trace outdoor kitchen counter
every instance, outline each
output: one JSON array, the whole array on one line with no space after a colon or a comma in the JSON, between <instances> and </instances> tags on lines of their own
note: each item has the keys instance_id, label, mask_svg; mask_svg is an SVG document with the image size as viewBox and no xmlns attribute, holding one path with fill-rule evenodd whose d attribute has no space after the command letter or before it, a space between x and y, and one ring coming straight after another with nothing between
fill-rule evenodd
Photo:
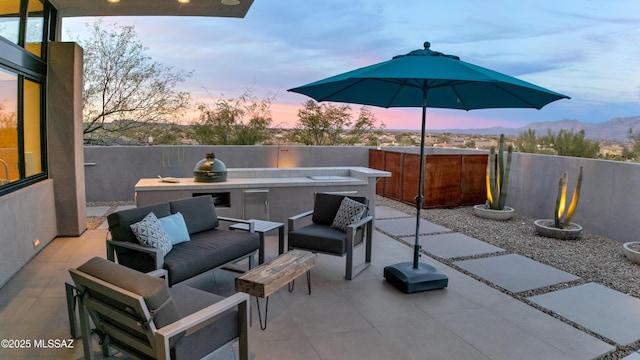
<instances>
[{"instance_id":1,"label":"outdoor kitchen counter","mask_svg":"<svg viewBox=\"0 0 640 360\"><path fill-rule=\"evenodd\" d=\"M195 182L193 178L178 178L178 183L161 182L159 178L144 178L139 180L135 186L136 193L143 191L174 190L203 190L237 188L272 187L315 186L350 185L367 185L371 178L392 176L390 172L361 167L345 167L341 168L285 168L279 169L267 168L245 169L241 168L235 169L228 169L227 181L221 182Z\"/></svg>"},{"instance_id":2,"label":"outdoor kitchen counter","mask_svg":"<svg viewBox=\"0 0 640 360\"><path fill-rule=\"evenodd\" d=\"M223 182L195 182L193 178L179 178L177 183L163 182L156 178L142 178L135 184L135 197L137 206L141 206L183 198L209 194L214 197L219 215L244 218L259 218L266 220L285 222L287 217L313 208L313 200L315 192L346 192L368 197L373 202L375 198L376 182L377 178L390 177L390 172L363 167L309 167L305 168L235 168L227 170L227 180ZM248 202L249 194L260 190L265 193L264 205L266 209L263 216L251 213L251 208L256 208Z\"/></svg>"}]
</instances>

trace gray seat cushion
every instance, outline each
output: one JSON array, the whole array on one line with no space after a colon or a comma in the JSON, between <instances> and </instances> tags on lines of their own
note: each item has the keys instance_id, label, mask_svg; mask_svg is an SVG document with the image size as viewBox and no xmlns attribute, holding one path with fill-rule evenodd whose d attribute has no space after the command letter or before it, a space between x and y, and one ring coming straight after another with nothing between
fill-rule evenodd
<instances>
[{"instance_id":1,"label":"gray seat cushion","mask_svg":"<svg viewBox=\"0 0 640 360\"><path fill-rule=\"evenodd\" d=\"M178 341L172 349L172 359L180 360L187 359L200 359L209 353L239 336L239 328L237 310L230 310L218 317L215 321L196 331L189 331ZM216 303L224 299L223 297L197 289L184 285L177 285L170 289L173 298L180 312L180 317L185 317L194 313L208 306Z\"/></svg>"},{"instance_id":2,"label":"gray seat cushion","mask_svg":"<svg viewBox=\"0 0 640 360\"><path fill-rule=\"evenodd\" d=\"M338 255L342 255L346 253L346 233L338 229L325 225L315 224L311 224L288 233L288 242L290 247L295 248L307 249L313 251L329 253Z\"/></svg>"},{"instance_id":3,"label":"gray seat cushion","mask_svg":"<svg viewBox=\"0 0 640 360\"><path fill-rule=\"evenodd\" d=\"M180 317L178 309L172 299L166 282L162 279L145 274L137 271L114 263L103 258L95 257L77 268L80 271L143 297L147 306L150 311L157 311L154 316L153 320L158 328L177 321Z\"/></svg>"},{"instance_id":4,"label":"gray seat cushion","mask_svg":"<svg viewBox=\"0 0 640 360\"><path fill-rule=\"evenodd\" d=\"M247 254L259 249L259 235L243 231L213 230L208 231L192 234L190 241L174 245L172 249L164 258L164 268L168 270L170 286L172 285L228 263Z\"/></svg>"}]
</instances>

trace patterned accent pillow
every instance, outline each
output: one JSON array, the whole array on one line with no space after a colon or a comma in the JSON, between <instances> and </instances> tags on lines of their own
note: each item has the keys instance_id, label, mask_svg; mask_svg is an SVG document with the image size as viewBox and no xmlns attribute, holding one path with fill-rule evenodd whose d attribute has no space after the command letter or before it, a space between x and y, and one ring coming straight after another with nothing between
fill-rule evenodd
<instances>
[{"instance_id":1,"label":"patterned accent pillow","mask_svg":"<svg viewBox=\"0 0 640 360\"><path fill-rule=\"evenodd\" d=\"M139 222L130 225L133 232L138 239L141 245L149 247L157 248L164 251L165 255L172 249L172 245L167 234L162 225L154 213L150 212Z\"/></svg>"},{"instance_id":2,"label":"patterned accent pillow","mask_svg":"<svg viewBox=\"0 0 640 360\"><path fill-rule=\"evenodd\" d=\"M346 232L347 226L361 219L364 215L367 209L366 205L359 202L351 199L345 196L342 201L331 226L332 228L336 228L342 231Z\"/></svg>"}]
</instances>

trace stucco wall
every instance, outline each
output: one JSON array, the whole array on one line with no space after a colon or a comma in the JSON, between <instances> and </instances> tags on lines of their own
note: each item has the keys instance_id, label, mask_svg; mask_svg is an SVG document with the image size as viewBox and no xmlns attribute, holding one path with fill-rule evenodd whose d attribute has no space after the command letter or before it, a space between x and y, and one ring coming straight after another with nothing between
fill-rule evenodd
<instances>
[{"instance_id":1,"label":"stucco wall","mask_svg":"<svg viewBox=\"0 0 640 360\"><path fill-rule=\"evenodd\" d=\"M143 146L139 147L116 146L112 147L84 147L86 196L87 201L130 201L134 199L134 186L140 178L149 178L158 176L185 177L193 177L193 170L197 162L204 158L206 153L212 152L229 168L244 168L267 167L275 168L341 166L368 166L368 148L362 147L262 146Z\"/></svg>"},{"instance_id":2,"label":"stucco wall","mask_svg":"<svg viewBox=\"0 0 640 360\"><path fill-rule=\"evenodd\" d=\"M606 236L621 242L640 240L640 223L637 218L640 213L640 164L555 156L514 153L507 201L507 205L515 208L517 212L535 218L551 218L554 210L558 180L564 171L569 172L569 189L573 190L580 166L584 166L584 177L580 202L573 220L583 226L586 231ZM229 167L355 166L368 166L368 147L287 147L267 146L245 147L235 146L223 147L201 146L152 146L148 147L85 147L85 160L96 164L85 167L87 194L87 201L133 200L133 187L139 178L158 176L191 177L194 164L212 150ZM479 153L484 151L455 149L427 148L425 153ZM388 150L418 152L417 147L384 147Z\"/></svg>"},{"instance_id":3,"label":"stucco wall","mask_svg":"<svg viewBox=\"0 0 640 360\"><path fill-rule=\"evenodd\" d=\"M52 240L57 234L53 184L53 180L46 180L0 197L0 246L0 288L29 261L32 257ZM39 246L34 246L34 240L39 240Z\"/></svg>"}]
</instances>

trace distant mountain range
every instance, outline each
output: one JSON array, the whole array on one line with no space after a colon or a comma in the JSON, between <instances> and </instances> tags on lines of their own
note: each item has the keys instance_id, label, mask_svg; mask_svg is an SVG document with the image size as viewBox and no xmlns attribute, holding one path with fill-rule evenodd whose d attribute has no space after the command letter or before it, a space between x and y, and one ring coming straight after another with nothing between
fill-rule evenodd
<instances>
[{"instance_id":1,"label":"distant mountain range","mask_svg":"<svg viewBox=\"0 0 640 360\"><path fill-rule=\"evenodd\" d=\"M630 117L614 118L608 121L600 123L584 123L577 120L570 120L568 119L556 121L538 122L531 123L525 126L517 128L496 127L477 129L458 129L432 130L428 131L440 133L445 132L461 134L494 135L504 134L510 136L515 136L529 129L535 130L538 136L545 135L550 129L554 134L563 129L577 132L584 129L586 138L594 140L624 142L628 141L627 133L629 129L640 130L640 116Z\"/></svg>"}]
</instances>

